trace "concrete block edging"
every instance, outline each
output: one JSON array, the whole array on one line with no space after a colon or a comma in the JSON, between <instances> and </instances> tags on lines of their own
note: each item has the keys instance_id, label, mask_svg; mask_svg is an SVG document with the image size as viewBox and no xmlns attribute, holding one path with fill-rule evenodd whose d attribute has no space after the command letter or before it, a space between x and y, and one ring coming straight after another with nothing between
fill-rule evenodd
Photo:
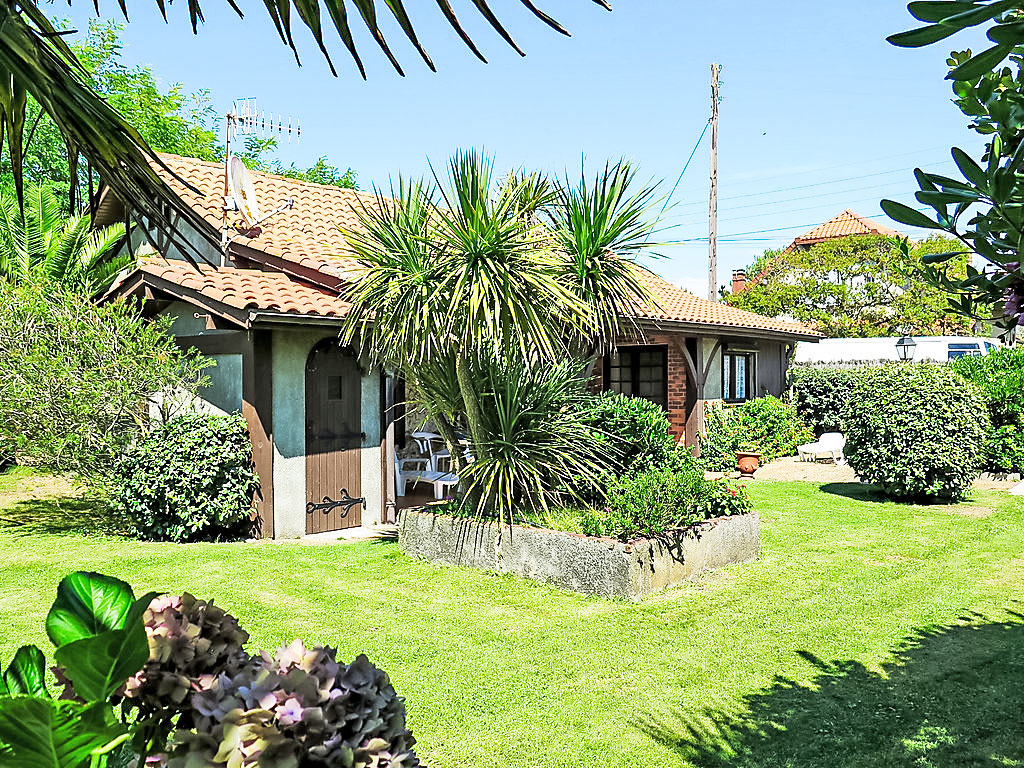
<instances>
[{"instance_id":1,"label":"concrete block edging","mask_svg":"<svg viewBox=\"0 0 1024 768\"><path fill-rule=\"evenodd\" d=\"M756 560L760 553L759 516L755 513L708 520L655 539L640 539L626 543L619 540L473 519L457 518L415 509L402 510L398 523L400 548L409 555L437 563L466 566L519 576L588 595L635 600L686 581L696 581L704 572L724 566Z\"/></svg>"}]
</instances>

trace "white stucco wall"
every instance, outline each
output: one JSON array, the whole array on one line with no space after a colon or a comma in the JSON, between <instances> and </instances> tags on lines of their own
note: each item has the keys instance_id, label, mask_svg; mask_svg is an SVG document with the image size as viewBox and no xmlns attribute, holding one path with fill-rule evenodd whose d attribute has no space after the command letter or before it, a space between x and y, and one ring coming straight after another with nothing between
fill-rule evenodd
<instances>
[{"instance_id":1,"label":"white stucco wall","mask_svg":"<svg viewBox=\"0 0 1024 768\"><path fill-rule=\"evenodd\" d=\"M275 535L279 538L296 538L305 534L306 476L305 447L305 366L309 353L318 342L333 335L330 329L306 330L281 329L273 332L272 397L274 455L273 459ZM362 515L362 525L376 524L382 519L382 491L383 483L380 444L380 410L381 386L379 373L372 371L363 375L361 383L361 429L366 435L360 457L361 495L367 499Z\"/></svg>"}]
</instances>

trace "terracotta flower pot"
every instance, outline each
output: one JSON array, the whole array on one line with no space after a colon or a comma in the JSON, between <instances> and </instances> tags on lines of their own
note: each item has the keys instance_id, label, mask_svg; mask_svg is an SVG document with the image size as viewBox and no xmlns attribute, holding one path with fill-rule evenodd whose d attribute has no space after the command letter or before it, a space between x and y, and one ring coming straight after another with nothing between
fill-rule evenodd
<instances>
[{"instance_id":1,"label":"terracotta flower pot","mask_svg":"<svg viewBox=\"0 0 1024 768\"><path fill-rule=\"evenodd\" d=\"M741 451L737 453L737 466L743 478L752 478L759 467L759 462L761 454L757 453Z\"/></svg>"}]
</instances>

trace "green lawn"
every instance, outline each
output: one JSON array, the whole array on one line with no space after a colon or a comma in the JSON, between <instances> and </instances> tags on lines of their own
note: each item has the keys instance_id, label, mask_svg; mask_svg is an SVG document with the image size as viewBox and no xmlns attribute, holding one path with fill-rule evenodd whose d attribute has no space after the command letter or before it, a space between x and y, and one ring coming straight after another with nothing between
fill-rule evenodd
<instances>
[{"instance_id":1,"label":"green lawn","mask_svg":"<svg viewBox=\"0 0 1024 768\"><path fill-rule=\"evenodd\" d=\"M1024 591L1024 504L1004 494L981 492L960 508L902 506L879 502L853 486L758 482L750 490L762 518L763 554L758 562L724 570L697 584L635 604L586 598L525 581L409 560L391 543L313 547L293 544L165 545L61 533L88 512L88 505L13 499L31 476L22 472L0 480L0 578L0 658L28 640L47 647L41 624L60 576L78 568L120 575L140 590L188 591L211 598L241 618L257 649L299 637L340 647L343 658L363 652L388 672L407 705L420 756L432 766L915 766L1024 765L1024 618L1017 613ZM40 509L46 523L24 525Z\"/></svg>"}]
</instances>

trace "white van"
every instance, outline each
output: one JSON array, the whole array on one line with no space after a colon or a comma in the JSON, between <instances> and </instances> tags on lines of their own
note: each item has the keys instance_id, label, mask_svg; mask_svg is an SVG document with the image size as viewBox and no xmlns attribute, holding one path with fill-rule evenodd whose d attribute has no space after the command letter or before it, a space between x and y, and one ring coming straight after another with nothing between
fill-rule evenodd
<instances>
[{"instance_id":1,"label":"white van","mask_svg":"<svg viewBox=\"0 0 1024 768\"><path fill-rule=\"evenodd\" d=\"M794 360L795 364L850 364L898 361L899 357L896 345L900 337L882 337L878 338L837 338L821 339L818 343L798 342ZM963 336L926 336L913 338L914 343L912 361L924 361L945 362L963 356L984 356L1003 344L996 338Z\"/></svg>"}]
</instances>

